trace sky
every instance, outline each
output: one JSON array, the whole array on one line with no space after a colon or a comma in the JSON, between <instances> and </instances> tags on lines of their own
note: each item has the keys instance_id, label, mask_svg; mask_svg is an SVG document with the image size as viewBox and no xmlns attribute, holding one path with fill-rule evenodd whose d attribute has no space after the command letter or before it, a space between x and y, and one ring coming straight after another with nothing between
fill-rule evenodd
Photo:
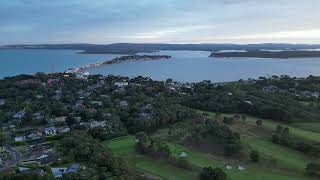
<instances>
[{"instance_id":1,"label":"sky","mask_svg":"<svg viewBox=\"0 0 320 180\"><path fill-rule=\"evenodd\" d=\"M104 44L124 42L133 43L237 43L241 44L252 43L293 43L320 44L320 15L319 10L320 0L0 0L0 45L18 44L65 43L91 43Z\"/></svg>"}]
</instances>

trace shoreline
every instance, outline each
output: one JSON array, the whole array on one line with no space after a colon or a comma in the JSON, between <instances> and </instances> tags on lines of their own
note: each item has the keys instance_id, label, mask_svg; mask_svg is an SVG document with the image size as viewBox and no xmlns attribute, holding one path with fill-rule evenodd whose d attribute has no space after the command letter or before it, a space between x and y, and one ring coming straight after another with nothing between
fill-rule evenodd
<instances>
[{"instance_id":1,"label":"shoreline","mask_svg":"<svg viewBox=\"0 0 320 180\"><path fill-rule=\"evenodd\" d=\"M117 57L113 59L109 60L100 61L82 66L74 68L71 68L63 72L66 73L78 73L83 72L87 69L101 66L106 65L118 64L126 62L133 62L142 60L145 61L164 60L171 59L172 57L173 56L163 55L126 55L128 56L123 56Z\"/></svg>"}]
</instances>

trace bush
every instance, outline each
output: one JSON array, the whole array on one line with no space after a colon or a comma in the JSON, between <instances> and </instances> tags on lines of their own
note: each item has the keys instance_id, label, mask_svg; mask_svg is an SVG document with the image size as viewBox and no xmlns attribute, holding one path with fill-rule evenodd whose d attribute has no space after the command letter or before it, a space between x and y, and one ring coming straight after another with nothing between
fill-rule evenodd
<instances>
[{"instance_id":1,"label":"bush","mask_svg":"<svg viewBox=\"0 0 320 180\"><path fill-rule=\"evenodd\" d=\"M306 172L308 175L312 175L315 176L320 177L320 164L318 163L311 163L307 164L306 168Z\"/></svg>"},{"instance_id":2,"label":"bush","mask_svg":"<svg viewBox=\"0 0 320 180\"><path fill-rule=\"evenodd\" d=\"M227 176L225 172L222 169L218 168L213 169L212 167L207 167L203 168L200 174L199 179L202 180L227 180Z\"/></svg>"},{"instance_id":3,"label":"bush","mask_svg":"<svg viewBox=\"0 0 320 180\"><path fill-rule=\"evenodd\" d=\"M260 160L260 156L258 151L252 150L254 151L251 151L250 155L250 159L254 162L258 162Z\"/></svg>"},{"instance_id":4,"label":"bush","mask_svg":"<svg viewBox=\"0 0 320 180\"><path fill-rule=\"evenodd\" d=\"M232 125L234 122L234 118L230 117L224 117L223 121L225 124Z\"/></svg>"}]
</instances>

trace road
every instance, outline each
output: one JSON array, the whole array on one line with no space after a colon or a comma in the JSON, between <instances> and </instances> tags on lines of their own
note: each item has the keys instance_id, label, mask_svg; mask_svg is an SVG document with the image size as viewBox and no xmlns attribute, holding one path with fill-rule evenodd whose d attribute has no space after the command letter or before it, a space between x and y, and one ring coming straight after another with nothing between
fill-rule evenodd
<instances>
[{"instance_id":1,"label":"road","mask_svg":"<svg viewBox=\"0 0 320 180\"><path fill-rule=\"evenodd\" d=\"M22 158L22 157L21 153L16 150L10 146L8 145L4 148L11 154L12 158L11 159L6 161L4 166L1 169L0 167L0 171L1 171L14 166L20 163Z\"/></svg>"}]
</instances>

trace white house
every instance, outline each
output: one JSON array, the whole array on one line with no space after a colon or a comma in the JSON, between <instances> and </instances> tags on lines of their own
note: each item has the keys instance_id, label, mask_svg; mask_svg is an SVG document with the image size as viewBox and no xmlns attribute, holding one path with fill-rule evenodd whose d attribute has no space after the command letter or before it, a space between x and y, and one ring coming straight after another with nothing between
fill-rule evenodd
<instances>
[{"instance_id":1,"label":"white house","mask_svg":"<svg viewBox=\"0 0 320 180\"><path fill-rule=\"evenodd\" d=\"M128 82L115 82L114 85L120 87L124 87L128 86Z\"/></svg>"},{"instance_id":2,"label":"white house","mask_svg":"<svg viewBox=\"0 0 320 180\"><path fill-rule=\"evenodd\" d=\"M13 117L15 119L22 119L25 115L25 111L23 110L24 111L20 111L14 114Z\"/></svg>"},{"instance_id":3,"label":"white house","mask_svg":"<svg viewBox=\"0 0 320 180\"><path fill-rule=\"evenodd\" d=\"M33 140L40 139L42 137L42 133L38 131L36 131L31 133L27 136L30 140L31 139Z\"/></svg>"},{"instance_id":4,"label":"white house","mask_svg":"<svg viewBox=\"0 0 320 180\"><path fill-rule=\"evenodd\" d=\"M0 99L0 106L3 105L5 105L5 99Z\"/></svg>"},{"instance_id":5,"label":"white house","mask_svg":"<svg viewBox=\"0 0 320 180\"><path fill-rule=\"evenodd\" d=\"M56 128L53 126L49 127L48 127L44 129L45 136L46 135L48 136L52 135L56 135Z\"/></svg>"},{"instance_id":6,"label":"white house","mask_svg":"<svg viewBox=\"0 0 320 180\"><path fill-rule=\"evenodd\" d=\"M15 137L15 140L14 138L15 142L21 142L25 141L26 137L23 135L24 136L19 136Z\"/></svg>"},{"instance_id":7,"label":"white house","mask_svg":"<svg viewBox=\"0 0 320 180\"><path fill-rule=\"evenodd\" d=\"M57 129L58 133L62 134L70 132L71 129L67 126L61 126L63 127L58 127Z\"/></svg>"},{"instance_id":8,"label":"white house","mask_svg":"<svg viewBox=\"0 0 320 180\"><path fill-rule=\"evenodd\" d=\"M96 128L102 128L106 127L106 121L102 121L98 122L99 121L92 121L94 122L90 122L89 125L91 129Z\"/></svg>"}]
</instances>

